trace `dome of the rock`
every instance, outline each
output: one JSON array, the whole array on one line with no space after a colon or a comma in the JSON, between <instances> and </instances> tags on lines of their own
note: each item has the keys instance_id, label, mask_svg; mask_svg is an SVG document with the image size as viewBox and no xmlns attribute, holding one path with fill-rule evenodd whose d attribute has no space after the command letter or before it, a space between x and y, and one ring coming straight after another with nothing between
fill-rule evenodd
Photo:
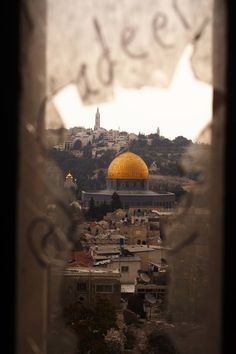
<instances>
[{"instance_id":1,"label":"dome of the rock","mask_svg":"<svg viewBox=\"0 0 236 354\"><path fill-rule=\"evenodd\" d=\"M148 169L146 164L141 157L131 152L124 152L116 157L111 163L108 168L107 174L107 178L110 179L134 179L132 180L141 179L148 179L149 175Z\"/></svg>"}]
</instances>

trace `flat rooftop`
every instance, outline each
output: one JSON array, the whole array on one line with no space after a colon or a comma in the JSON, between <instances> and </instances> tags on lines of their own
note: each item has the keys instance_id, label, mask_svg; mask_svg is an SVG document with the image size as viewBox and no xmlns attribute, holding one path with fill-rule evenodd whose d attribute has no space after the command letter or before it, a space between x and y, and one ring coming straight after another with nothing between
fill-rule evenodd
<instances>
[{"instance_id":1,"label":"flat rooftop","mask_svg":"<svg viewBox=\"0 0 236 354\"><path fill-rule=\"evenodd\" d=\"M136 256L121 256L118 258L112 259L112 262L128 262L139 261L141 260L140 257Z\"/></svg>"},{"instance_id":2,"label":"flat rooftop","mask_svg":"<svg viewBox=\"0 0 236 354\"><path fill-rule=\"evenodd\" d=\"M84 275L91 276L89 275L102 276L107 276L116 275L120 276L119 270L115 269L116 270L108 270L100 269L92 267L85 267L87 268L78 267L74 266L76 267L70 267L64 270L63 269L63 274L66 275Z\"/></svg>"},{"instance_id":3,"label":"flat rooftop","mask_svg":"<svg viewBox=\"0 0 236 354\"><path fill-rule=\"evenodd\" d=\"M93 246L91 246L91 249L95 251L97 254L98 255L104 253L119 253L120 251L120 245L118 244L114 246L115 245L106 244L106 245L99 246L101 245ZM137 252L154 251L156 248L145 245L124 245L124 249L129 251L130 252ZM160 247L159 245L158 247Z\"/></svg>"},{"instance_id":4,"label":"flat rooftop","mask_svg":"<svg viewBox=\"0 0 236 354\"><path fill-rule=\"evenodd\" d=\"M154 248L150 247L149 247L146 245L127 245L126 244L125 249L132 253L133 252L150 252L155 250Z\"/></svg>"},{"instance_id":5,"label":"flat rooftop","mask_svg":"<svg viewBox=\"0 0 236 354\"><path fill-rule=\"evenodd\" d=\"M116 193L125 196L125 195L129 196L131 195L138 196L142 195L149 196L154 196L171 195L175 195L174 193L170 192L157 192L159 193L149 190L110 190L107 189L103 190L94 190L82 191L82 193L88 194L93 193L91 194L104 195L112 196L115 191Z\"/></svg>"}]
</instances>

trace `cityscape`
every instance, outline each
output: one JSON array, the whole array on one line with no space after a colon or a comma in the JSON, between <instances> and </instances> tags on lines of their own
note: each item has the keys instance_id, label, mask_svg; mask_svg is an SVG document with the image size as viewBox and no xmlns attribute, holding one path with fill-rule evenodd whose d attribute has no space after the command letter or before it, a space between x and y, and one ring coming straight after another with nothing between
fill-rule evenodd
<instances>
[{"instance_id":1,"label":"cityscape","mask_svg":"<svg viewBox=\"0 0 236 354\"><path fill-rule=\"evenodd\" d=\"M207 241L209 225L209 212L205 198L206 193L199 181L202 171L181 169L181 162L185 155L192 151L208 156L209 144L196 144L180 135L172 141L162 136L159 126L154 134L147 135L129 133L117 130L107 130L101 126L102 114L97 107L94 118L94 129L75 127L64 131L59 143L55 140L58 132L51 129L47 130L47 138L49 143L48 154L53 163L48 165L47 182L57 191L69 211L73 226L71 230L69 250L62 249L66 254L66 263L60 271L57 267L52 273L51 288L58 277L62 279L60 306L51 298L51 330L55 333L58 306L62 309L65 326L75 335L77 341L73 353L179 353L176 345L184 348L185 344L178 340L174 344L165 334L175 335L179 331L186 331L186 322L193 332L197 329L201 337L204 333L205 293L207 282ZM47 217L57 227L63 227L58 206L46 195ZM194 234L188 248L179 249L177 258L173 256L173 251L184 239L188 239L190 230ZM190 198L195 198L186 213L184 202ZM56 352L53 343L50 352ZM141 340L136 340L138 331Z\"/></svg>"},{"instance_id":2,"label":"cityscape","mask_svg":"<svg viewBox=\"0 0 236 354\"><path fill-rule=\"evenodd\" d=\"M232 352L233 284L232 278L233 236L233 173L234 133L232 126L234 100L232 46L232 11L229 4L220 0L132 0L126 1L104 0L53 0L27 1L16 8L16 16L11 16L18 27L15 32L16 70L11 67L17 88L9 118L17 128L15 132L10 129L14 153L7 158L15 167L11 174L15 182L9 184L15 196L12 217L5 217L9 222L10 236L3 239L14 243L4 249L8 262L6 274L11 283L5 292L10 306L3 302L12 337L6 344L16 354L221 354L228 345Z\"/></svg>"}]
</instances>

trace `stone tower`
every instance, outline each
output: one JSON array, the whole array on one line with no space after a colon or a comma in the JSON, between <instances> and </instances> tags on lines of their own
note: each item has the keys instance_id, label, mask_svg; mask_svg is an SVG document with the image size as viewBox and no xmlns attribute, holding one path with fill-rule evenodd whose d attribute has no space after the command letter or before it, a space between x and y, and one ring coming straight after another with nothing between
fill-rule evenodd
<instances>
[{"instance_id":1,"label":"stone tower","mask_svg":"<svg viewBox=\"0 0 236 354\"><path fill-rule=\"evenodd\" d=\"M98 130L100 127L100 113L98 107L96 112L95 119L95 123L94 130Z\"/></svg>"}]
</instances>

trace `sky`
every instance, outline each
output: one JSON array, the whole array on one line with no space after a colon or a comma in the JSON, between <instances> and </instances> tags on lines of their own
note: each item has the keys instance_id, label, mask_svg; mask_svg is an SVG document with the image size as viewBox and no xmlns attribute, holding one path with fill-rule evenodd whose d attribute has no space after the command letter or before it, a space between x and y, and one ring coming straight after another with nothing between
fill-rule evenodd
<instances>
[{"instance_id":1,"label":"sky","mask_svg":"<svg viewBox=\"0 0 236 354\"><path fill-rule=\"evenodd\" d=\"M180 135L195 141L199 134L206 124L210 122L212 118L212 86L199 80L195 79L191 66L190 59L192 54L193 48L190 43L184 51L182 56L178 64L169 89L162 89L150 87L145 87L138 90L124 89L118 86L115 90L114 101L97 105L84 106L80 99L76 86L71 84L62 90L55 96L53 101L58 112L59 113L66 128L78 126L83 126L87 128L93 128L95 121L95 114L98 106L100 113L101 126L107 129L120 129L128 132L148 134L156 132L158 127L160 128L160 134L166 138L173 139Z\"/></svg>"}]
</instances>

